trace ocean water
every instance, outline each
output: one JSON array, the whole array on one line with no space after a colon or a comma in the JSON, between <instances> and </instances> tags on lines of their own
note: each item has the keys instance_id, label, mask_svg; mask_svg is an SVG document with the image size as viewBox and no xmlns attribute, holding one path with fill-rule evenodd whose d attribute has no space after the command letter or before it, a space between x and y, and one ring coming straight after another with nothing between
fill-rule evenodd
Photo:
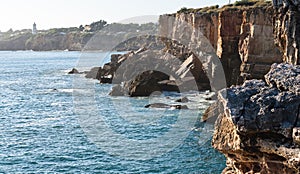
<instances>
[{"instance_id":1,"label":"ocean water","mask_svg":"<svg viewBox=\"0 0 300 174\"><path fill-rule=\"evenodd\" d=\"M201 115L209 103L203 99L209 92L197 93L193 92L183 94L193 100L189 105L192 110L181 111L170 109L147 109L142 106L153 102L174 103L174 100L181 97L178 93L164 93L164 95L141 98L111 97L107 95L112 85L102 85L92 80L87 80L81 75L68 75L67 71L77 66L78 60L84 56L79 52L24 52L0 52L0 164L0 173L145 173L220 173L225 166L225 158L212 148L209 141L213 126L197 122L189 122L184 120L193 120ZM76 86L76 79L93 85L93 103L87 104L81 97L88 96L87 91ZM189 123L183 126L189 131L182 134L172 127L183 118L183 123ZM153 139L166 135L170 131L172 139L162 139L144 147L142 142L146 143ZM111 132L123 136L122 140L115 137ZM96 124L99 117L106 123ZM164 151L160 150L165 144L169 146ZM95 123L95 126L89 129L90 123ZM138 142L136 145L131 142ZM167 142L177 142L172 144Z\"/></svg>"}]
</instances>

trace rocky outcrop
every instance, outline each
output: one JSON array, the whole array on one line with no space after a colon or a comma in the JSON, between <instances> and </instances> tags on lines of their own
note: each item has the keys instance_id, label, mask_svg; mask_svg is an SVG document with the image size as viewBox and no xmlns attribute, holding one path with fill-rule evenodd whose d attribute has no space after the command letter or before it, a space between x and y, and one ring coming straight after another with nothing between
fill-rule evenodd
<instances>
[{"instance_id":1,"label":"rocky outcrop","mask_svg":"<svg viewBox=\"0 0 300 174\"><path fill-rule=\"evenodd\" d=\"M226 85L218 84L222 80L228 86L241 83L246 80L256 78L261 80L268 71L272 63L278 63L282 62L282 54L275 45L273 34L273 23L272 21L274 13L271 3L264 3L260 5L258 1L249 6L226 6L220 9L214 8L207 11L201 10L185 11L170 15L161 15L159 21L159 37L155 36L138 36L120 44L121 48L130 46L136 50L140 47L138 51L134 51L122 56L100 68L96 76L101 82L105 81L119 84L123 82L135 81L135 83L124 83L128 85L122 87L127 88L131 85L145 82L146 78L141 78L140 75L149 70L161 71L171 77L162 81L157 81L153 88L157 89L173 91L179 91L190 90L190 86L196 86L195 90L202 90L209 89L218 90ZM217 71L220 74L225 74L225 78L216 78ZM129 89L125 89L121 91L130 91ZM108 76L112 81L108 80ZM147 79L150 81L154 79Z\"/></svg>"},{"instance_id":2,"label":"rocky outcrop","mask_svg":"<svg viewBox=\"0 0 300 174\"><path fill-rule=\"evenodd\" d=\"M145 48L135 52L131 52L118 58L116 71L112 71L112 83L117 84L123 84L121 89L118 87L113 88L112 95L116 94L128 95L133 97L138 96L148 96L157 91L184 91L195 90L210 89L209 81L203 68L201 62L192 55L184 59L180 53L179 54L173 53L179 57L177 57L170 54L163 50L149 50ZM102 72L103 68L98 71L98 74ZM125 91L125 94L121 93Z\"/></svg>"},{"instance_id":3,"label":"rocky outcrop","mask_svg":"<svg viewBox=\"0 0 300 174\"><path fill-rule=\"evenodd\" d=\"M276 12L276 14L274 17L274 31L276 44L278 45L281 51L284 55L284 61L288 63L295 64L300 64L300 49L299 51L300 43L300 1L298 0L273 0L273 4Z\"/></svg>"},{"instance_id":4,"label":"rocky outcrop","mask_svg":"<svg viewBox=\"0 0 300 174\"><path fill-rule=\"evenodd\" d=\"M237 86L222 90L218 96L218 101L216 105L217 111L212 109L213 113L220 114L215 125L215 130L212 142L212 146L227 156L227 167L222 173L300 173L300 148L299 139L300 117L300 66L294 66L286 64L273 64L270 71L265 77L265 82L261 80L253 80L247 81L241 86Z\"/></svg>"}]
</instances>

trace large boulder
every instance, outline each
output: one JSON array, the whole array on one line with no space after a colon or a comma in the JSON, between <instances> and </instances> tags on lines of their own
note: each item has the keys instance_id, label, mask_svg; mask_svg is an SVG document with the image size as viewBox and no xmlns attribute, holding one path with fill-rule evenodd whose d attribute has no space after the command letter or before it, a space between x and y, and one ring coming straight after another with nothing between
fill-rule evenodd
<instances>
[{"instance_id":1,"label":"large boulder","mask_svg":"<svg viewBox=\"0 0 300 174\"><path fill-rule=\"evenodd\" d=\"M169 76L161 72L152 70L150 71L146 71L138 75L131 80L124 82L124 84L123 85L117 84L113 87L111 93L110 91L110 95L115 96L124 96L124 95L132 97L136 97L149 96L154 93L163 91L163 87L159 82L164 80L169 79Z\"/></svg>"},{"instance_id":2,"label":"large boulder","mask_svg":"<svg viewBox=\"0 0 300 174\"><path fill-rule=\"evenodd\" d=\"M169 79L169 76L161 72L157 71L154 71L150 70L152 71L147 71L140 74L131 80L125 83L125 89L128 91L128 95L132 97L145 96L149 96L153 93L157 91L161 92L163 90L158 82Z\"/></svg>"},{"instance_id":3,"label":"large boulder","mask_svg":"<svg viewBox=\"0 0 300 174\"><path fill-rule=\"evenodd\" d=\"M212 146L227 156L227 167L222 173L300 173L300 145L298 139L298 133L300 126L300 95L299 91L300 79L300 66L293 66L286 64L273 64L270 71L265 77L266 82L259 80L253 80L247 81L241 86L234 86L219 92L217 106L209 112L219 114L215 126L215 130L212 142ZM217 108L218 112L213 111Z\"/></svg>"}]
</instances>

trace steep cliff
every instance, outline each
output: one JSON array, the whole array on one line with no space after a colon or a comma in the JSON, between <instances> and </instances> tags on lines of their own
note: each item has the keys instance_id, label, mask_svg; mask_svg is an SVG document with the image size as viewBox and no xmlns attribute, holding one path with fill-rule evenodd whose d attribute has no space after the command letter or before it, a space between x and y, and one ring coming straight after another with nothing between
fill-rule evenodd
<instances>
[{"instance_id":1,"label":"steep cliff","mask_svg":"<svg viewBox=\"0 0 300 174\"><path fill-rule=\"evenodd\" d=\"M241 27L239 42L239 52L242 63L240 68L241 72L241 77L243 81L247 79L262 79L264 74L268 72L272 63L278 63L283 62L282 55L277 47L275 46L273 36L273 22L274 10L270 5L265 7L254 8L243 12L243 21Z\"/></svg>"},{"instance_id":2,"label":"steep cliff","mask_svg":"<svg viewBox=\"0 0 300 174\"><path fill-rule=\"evenodd\" d=\"M182 10L175 14L171 15L162 15L160 18L160 26L162 35L174 39L178 40L190 46L195 45L208 53L216 54L219 58L223 66L228 86L240 83L247 79L258 78L262 78L268 71L272 63L277 62L282 62L282 54L275 45L273 33L273 19L274 11L270 2L254 1L249 5L231 5L220 8L190 9ZM182 27L182 23L187 25L190 27ZM202 44L210 43L210 47ZM204 40L208 40L209 42L205 42Z\"/></svg>"},{"instance_id":3,"label":"steep cliff","mask_svg":"<svg viewBox=\"0 0 300 174\"><path fill-rule=\"evenodd\" d=\"M247 12L243 13L244 19L239 46L239 50L243 63L241 67L241 71L247 72L243 69L254 63L254 69L258 65L258 71L252 74L251 78L259 78L268 68L271 63L284 61L286 64L273 64L269 72L265 75L263 80L251 80L247 81L241 86L234 86L223 90L219 93L217 102L207 112L207 116L218 116L215 126L215 130L212 142L213 147L225 154L227 161L227 167L223 170L223 174L238 173L300 173L300 66L294 65L299 63L299 31L300 1L296 0L273 0L274 8L268 10L273 18L272 22L269 17L258 14L267 12L260 9L253 11L257 15L253 15ZM274 46L272 43L274 41L283 55L281 59L280 54L274 54ZM272 41L268 33L272 33L272 29L276 40ZM261 16L259 21L252 16L254 16ZM250 77L246 73L244 80ZM270 39L269 43L261 41Z\"/></svg>"},{"instance_id":4,"label":"steep cliff","mask_svg":"<svg viewBox=\"0 0 300 174\"><path fill-rule=\"evenodd\" d=\"M298 0L273 0L274 7L276 12L276 14L274 17L274 31L276 44L278 45L281 51L284 55L284 61L288 63L295 64L300 64L300 49L299 51L300 43L300 1Z\"/></svg>"}]
</instances>

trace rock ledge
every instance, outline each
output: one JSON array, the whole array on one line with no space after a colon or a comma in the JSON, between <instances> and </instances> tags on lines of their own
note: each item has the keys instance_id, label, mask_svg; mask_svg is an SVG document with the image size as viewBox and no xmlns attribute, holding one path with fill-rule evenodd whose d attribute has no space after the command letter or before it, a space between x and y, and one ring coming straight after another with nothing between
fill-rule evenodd
<instances>
[{"instance_id":1,"label":"rock ledge","mask_svg":"<svg viewBox=\"0 0 300 174\"><path fill-rule=\"evenodd\" d=\"M220 113L216 122L212 146L227 156L227 167L222 173L300 173L300 89L300 66L294 66L286 64L273 64L269 73L265 75L265 81L261 80L253 80L247 81L241 86L235 86L221 91L218 96L218 100L216 106Z\"/></svg>"}]
</instances>

